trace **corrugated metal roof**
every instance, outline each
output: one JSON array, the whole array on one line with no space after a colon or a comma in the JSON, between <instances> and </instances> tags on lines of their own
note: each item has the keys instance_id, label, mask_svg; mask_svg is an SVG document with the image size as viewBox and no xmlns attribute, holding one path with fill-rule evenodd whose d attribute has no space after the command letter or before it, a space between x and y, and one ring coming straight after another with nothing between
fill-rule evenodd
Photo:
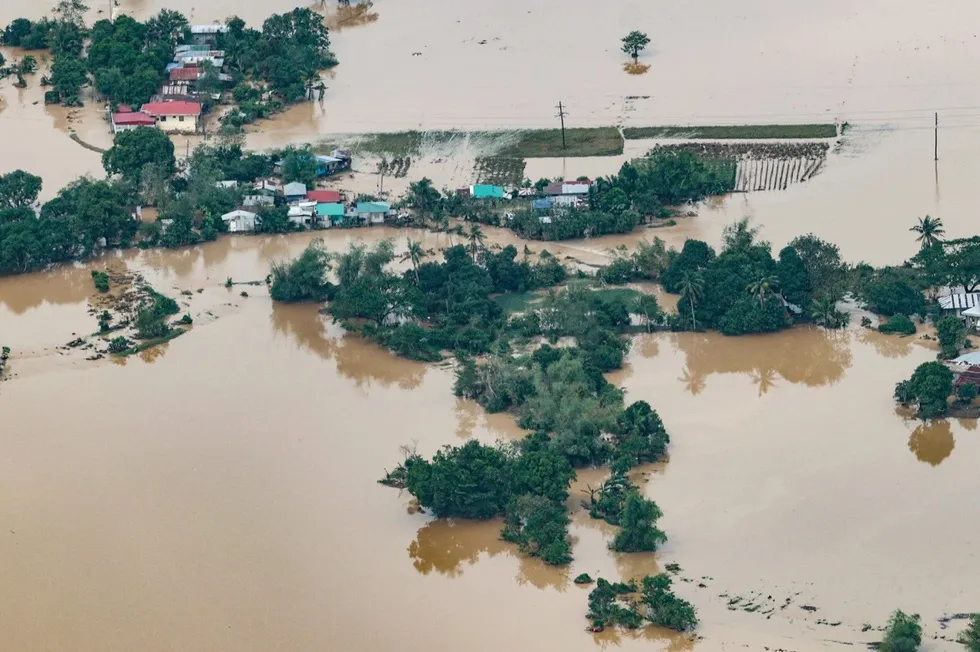
<instances>
[{"instance_id":1,"label":"corrugated metal roof","mask_svg":"<svg viewBox=\"0 0 980 652\"><path fill-rule=\"evenodd\" d=\"M141 111L153 115L199 115L201 112L201 104L195 102L179 101L173 101L171 102L153 102L142 105Z\"/></svg>"},{"instance_id":2,"label":"corrugated metal roof","mask_svg":"<svg viewBox=\"0 0 980 652\"><path fill-rule=\"evenodd\" d=\"M960 310L980 305L980 292L975 292L971 293L962 293L943 296L938 298L938 302L941 309L946 310Z\"/></svg>"},{"instance_id":3,"label":"corrugated metal roof","mask_svg":"<svg viewBox=\"0 0 980 652\"><path fill-rule=\"evenodd\" d=\"M112 113L112 121L118 125L138 125L151 126L155 125L155 119L151 116L141 112L129 112Z\"/></svg>"},{"instance_id":4,"label":"corrugated metal roof","mask_svg":"<svg viewBox=\"0 0 980 652\"><path fill-rule=\"evenodd\" d=\"M193 67L187 67L185 68L175 68L169 71L169 79L172 81L193 81L198 79L203 76L205 72L203 68Z\"/></svg>"},{"instance_id":5,"label":"corrugated metal roof","mask_svg":"<svg viewBox=\"0 0 980 652\"><path fill-rule=\"evenodd\" d=\"M305 184L298 182L292 182L284 185L283 188L283 194L289 196L305 196L307 192L307 188Z\"/></svg>"},{"instance_id":6,"label":"corrugated metal roof","mask_svg":"<svg viewBox=\"0 0 980 652\"><path fill-rule=\"evenodd\" d=\"M503 187L491 185L474 185L472 188L472 194L474 198L504 198L504 191Z\"/></svg>"},{"instance_id":7,"label":"corrugated metal roof","mask_svg":"<svg viewBox=\"0 0 980 652\"><path fill-rule=\"evenodd\" d=\"M356 209L358 213L379 213L388 212L390 209L390 205L385 202L361 202L357 204Z\"/></svg>"},{"instance_id":8,"label":"corrugated metal roof","mask_svg":"<svg viewBox=\"0 0 980 652\"><path fill-rule=\"evenodd\" d=\"M324 190L309 190L306 195L309 200L325 203L336 203L341 201L340 193L336 191Z\"/></svg>"},{"instance_id":9,"label":"corrugated metal roof","mask_svg":"<svg viewBox=\"0 0 980 652\"><path fill-rule=\"evenodd\" d=\"M552 207L552 203L550 199L537 199L532 202L532 209L549 209Z\"/></svg>"},{"instance_id":10,"label":"corrugated metal roof","mask_svg":"<svg viewBox=\"0 0 980 652\"><path fill-rule=\"evenodd\" d=\"M316 208L316 214L319 216L329 216L333 217L338 216L343 216L345 212L344 205L339 203L319 203Z\"/></svg>"}]
</instances>

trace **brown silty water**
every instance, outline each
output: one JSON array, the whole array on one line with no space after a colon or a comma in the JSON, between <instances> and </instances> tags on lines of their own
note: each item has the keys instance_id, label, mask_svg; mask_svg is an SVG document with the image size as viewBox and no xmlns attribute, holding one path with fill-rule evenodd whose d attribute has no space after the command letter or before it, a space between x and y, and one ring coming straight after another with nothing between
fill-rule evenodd
<instances>
[{"instance_id":1,"label":"brown silty water","mask_svg":"<svg viewBox=\"0 0 980 652\"><path fill-rule=\"evenodd\" d=\"M672 436L669 462L643 469L644 491L662 507L669 541L657 554L619 555L606 550L612 530L580 510L581 489L602 480L603 471L582 471L571 498L575 561L568 569L549 569L498 540L499 523L442 522L413 510L408 496L374 483L412 440L424 455L472 436L488 442L522 436L512 420L452 396L452 370L400 360L334 325L313 306L274 306L262 286L223 288L225 279L263 279L271 261L297 254L314 234L284 237L231 238L178 252L128 252L110 261L140 272L196 319L192 332L140 358L90 362L55 347L97 328L86 302L94 290L86 265L0 281L0 343L14 348L10 380L0 383L2 517L0 617L5 649L160 650L594 649L846 649L881 637L875 630L895 607L923 614L929 650L959 649L933 635L952 637L962 622L940 630L940 615L978 610L976 421L909 422L894 408L890 389L936 351L917 340L886 337L855 327L840 333L804 328L766 337L727 338L713 334L656 334L634 338L626 367L610 379L658 409ZM777 247L807 230L840 244L847 259L895 263L915 250L907 226L924 213L943 216L950 237L971 234L977 138L972 108L980 105L970 79L978 45L969 26L980 9L962 2L923 11L910 3L828 3L804 8L765 2L712 5L712 21L679 5L617 2L597 21L593 5L458 5L378 0L376 22L334 34L340 65L323 106L304 105L261 127L255 143L314 139L320 134L409 128L551 126L551 105L563 98L578 125L843 119L856 126L818 178L783 192L734 196L706 203L677 226L624 237L529 246L592 264L608 260L608 249L655 233L675 245L693 236L717 243L724 224L748 214ZM681 565L676 592L696 604L702 619L697 641L656 630L584 634L587 591L570 583L580 571L613 579L654 573L672 561ZM99 157L68 139L60 110L43 108L33 79L24 94L3 83L3 170L22 167L44 175L46 196L78 173L99 173ZM623 74L618 37L645 24L653 40L644 76ZM356 239L423 237L427 248L449 245L447 236L380 229L322 234L333 251ZM623 161L532 161L527 170L571 176L609 174ZM195 8L191 20L205 23L234 10L252 22L292 5L230 3ZM932 160L931 110L943 108L939 166ZM159 4L122 1L120 10L146 17ZM491 243L525 245L508 232L487 229ZM554 71L529 85L514 81L540 70ZM9 22L21 8L3 5L0 22ZM417 169L434 173L444 167L427 159ZM563 30L547 29L561 9Z\"/></svg>"}]
</instances>

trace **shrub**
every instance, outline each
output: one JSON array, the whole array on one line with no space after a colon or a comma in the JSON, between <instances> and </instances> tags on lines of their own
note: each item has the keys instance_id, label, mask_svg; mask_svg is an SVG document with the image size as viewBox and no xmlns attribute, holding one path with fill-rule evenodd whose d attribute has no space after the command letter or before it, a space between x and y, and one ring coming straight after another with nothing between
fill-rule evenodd
<instances>
[{"instance_id":1,"label":"shrub","mask_svg":"<svg viewBox=\"0 0 980 652\"><path fill-rule=\"evenodd\" d=\"M887 322L878 326L879 333L898 333L904 335L913 335L916 331L916 327L913 321L904 315L894 315Z\"/></svg>"},{"instance_id":2,"label":"shrub","mask_svg":"<svg viewBox=\"0 0 980 652\"><path fill-rule=\"evenodd\" d=\"M130 348L131 342L126 338L121 336L111 339L108 349L109 353L118 354L125 352Z\"/></svg>"},{"instance_id":3,"label":"shrub","mask_svg":"<svg viewBox=\"0 0 980 652\"><path fill-rule=\"evenodd\" d=\"M978 397L978 388L976 384L972 383L966 383L957 388L956 393L958 399L961 403L968 404Z\"/></svg>"},{"instance_id":4,"label":"shrub","mask_svg":"<svg viewBox=\"0 0 980 652\"><path fill-rule=\"evenodd\" d=\"M922 631L919 614L908 615L897 609L890 619L883 639L879 649L883 652L916 652L921 644L922 636Z\"/></svg>"},{"instance_id":5,"label":"shrub","mask_svg":"<svg viewBox=\"0 0 980 652\"><path fill-rule=\"evenodd\" d=\"M92 270L91 273L96 289L100 292L104 293L108 292L110 288L109 283L109 278L107 273L102 271Z\"/></svg>"}]
</instances>

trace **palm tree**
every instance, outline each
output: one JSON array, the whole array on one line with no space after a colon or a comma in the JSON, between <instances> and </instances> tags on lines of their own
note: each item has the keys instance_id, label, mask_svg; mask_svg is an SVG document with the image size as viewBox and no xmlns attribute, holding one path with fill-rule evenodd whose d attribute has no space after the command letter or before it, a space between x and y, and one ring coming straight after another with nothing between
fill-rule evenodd
<instances>
[{"instance_id":1,"label":"palm tree","mask_svg":"<svg viewBox=\"0 0 980 652\"><path fill-rule=\"evenodd\" d=\"M422 259L428 255L428 252L422 247L421 242L413 240L409 238L407 242L407 249L400 259L403 262L411 260L417 285L419 282L418 267Z\"/></svg>"},{"instance_id":2,"label":"palm tree","mask_svg":"<svg viewBox=\"0 0 980 652\"><path fill-rule=\"evenodd\" d=\"M749 284L746 288L748 292L759 299L760 305L762 305L767 297L774 292L778 283L778 278L773 275L761 277L759 280Z\"/></svg>"},{"instance_id":3,"label":"palm tree","mask_svg":"<svg viewBox=\"0 0 980 652\"><path fill-rule=\"evenodd\" d=\"M827 328L838 328L843 326L847 321L847 315L837 310L836 306L836 302L831 296L824 296L823 298L812 302L810 309L811 318L817 323Z\"/></svg>"},{"instance_id":4,"label":"palm tree","mask_svg":"<svg viewBox=\"0 0 980 652\"><path fill-rule=\"evenodd\" d=\"M478 251L485 247L485 238L480 225L472 224L468 233L469 247L469 251L473 256L475 262Z\"/></svg>"},{"instance_id":5,"label":"palm tree","mask_svg":"<svg viewBox=\"0 0 980 652\"><path fill-rule=\"evenodd\" d=\"M920 248L923 249L933 246L943 239L945 232L941 218L933 218L927 215L923 218L918 218L918 223L909 229L912 232L919 234L916 241L920 243Z\"/></svg>"},{"instance_id":6,"label":"palm tree","mask_svg":"<svg viewBox=\"0 0 980 652\"><path fill-rule=\"evenodd\" d=\"M693 330L697 330L696 325L695 304L703 298L704 294L704 278L700 271L685 270L680 281L681 299L682 301L686 298L690 303L692 315L692 322Z\"/></svg>"}]
</instances>

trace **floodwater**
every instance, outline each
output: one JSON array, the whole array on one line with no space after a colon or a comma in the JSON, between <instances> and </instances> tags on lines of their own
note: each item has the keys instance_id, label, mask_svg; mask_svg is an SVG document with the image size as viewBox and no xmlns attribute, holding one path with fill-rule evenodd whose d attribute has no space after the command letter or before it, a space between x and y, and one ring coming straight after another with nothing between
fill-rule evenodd
<instances>
[{"instance_id":1,"label":"floodwater","mask_svg":"<svg viewBox=\"0 0 980 652\"><path fill-rule=\"evenodd\" d=\"M0 621L5 649L166 650L595 649L850 649L881 635L863 624L881 625L894 607L922 613L931 651L960 649L932 635L952 637L962 622L940 630L939 616L979 609L977 421L912 422L893 406L891 388L936 351L914 338L886 337L855 327L839 333L806 328L764 337L728 338L713 334L654 334L635 338L626 368L610 378L659 410L672 436L669 462L644 469L645 492L662 506L669 542L657 555L616 555L605 549L612 530L574 505L581 489L602 481L601 471L582 472L572 497L575 563L563 571L545 567L498 540L498 523L436 522L412 509L409 497L374 483L413 441L423 455L473 436L487 442L522 436L512 420L452 396L452 370L398 359L335 326L313 306L273 306L264 286L222 286L265 278L270 261L296 255L315 234L229 239L176 252L133 252L41 274L0 279L0 344L12 347L11 379L0 383L0 521ZM738 195L707 202L675 226L598 240L529 244L588 264L604 261L610 248L656 234L676 246L689 236L717 243L724 225L747 214L776 247L807 230L837 243L847 259L896 263L915 251L908 227L925 212L943 217L949 236L973 234L980 92L972 80L980 45L973 31L980 7L956 1L924 11L913 2L712 3L711 22L681 3L614 2L598 21L592 4L376 0L377 18L332 34L340 64L323 103L299 106L249 135L253 146L315 140L326 134L402 129L552 127L557 100L568 105L570 125L843 120L855 126L819 176L787 191ZM196 322L187 335L126 361L91 361L57 347L95 328L89 267L123 264L180 301ZM67 138L71 130L96 147L109 144L107 129L95 105L73 112L43 106L37 77L22 91L0 82L0 172L22 167L45 177L44 197L80 174L100 174L100 156ZM587 590L570 583L580 571L613 579L653 573L672 561L681 565L676 591L696 604L703 619L698 641L653 629L593 637L584 630ZM650 143L630 143L625 157L528 161L529 177L609 174ZM237 13L254 23L294 2L178 2L165 3L202 23ZM466 184L470 158L436 150L413 162L411 176L388 183L395 192L421 173L448 187ZM652 38L644 75L626 75L617 39L631 29L646 29ZM379 229L321 234L333 251L355 238L421 237L430 248L451 244L451 236ZM119 10L144 18L163 6L155 0L121 0ZM369 164L338 183L369 190L376 182ZM940 111L940 162L933 163L932 111ZM508 231L484 229L491 243L525 245ZM4 3L0 24L21 14L21 6ZM45 0L30 7L36 18L53 2Z\"/></svg>"},{"instance_id":2,"label":"floodwater","mask_svg":"<svg viewBox=\"0 0 980 652\"><path fill-rule=\"evenodd\" d=\"M750 215L777 248L808 230L839 244L845 258L880 264L905 259L916 250L907 228L925 213L942 217L951 238L973 234L974 180L980 172L975 153L980 145L980 89L972 82L980 44L972 25L980 19L980 5L959 0L923 13L918 3L875 0L858 4L839 0L802 6L765 0L712 4L712 22L678 2L658 3L618 0L596 21L592 3L549 1L532 6L513 0L484 4L426 0L377 0L368 12L370 19L344 22L333 2L312 3L335 28L331 39L341 65L332 72L325 101L303 104L255 127L248 140L254 148L318 140L328 135L416 129L486 130L557 126L554 105L561 100L569 113L568 126L838 121L852 126L842 148L812 182L780 192L733 197L715 206L703 206L696 224L682 224L664 235L676 243L691 235L717 243L724 224ZM45 198L76 175L101 173L99 155L64 137L69 127L55 110L44 108L36 75L25 92L1 82L0 136L6 146L0 172L21 167L45 176ZM237 13L252 24L297 5L283 0L268 2L119 0L116 10L144 19L164 6L185 12L193 22L210 22ZM477 154L433 152L413 162L411 175L388 186L396 194L412 180L428 174L438 187L456 188L476 181L469 159ZM643 153L645 144L631 144L625 156L599 160L553 159L528 163L528 177L613 174L625 159ZM631 29L646 29L652 41L639 63L652 66L644 75L630 75L620 69L629 58L618 50L619 37ZM75 129L85 141L104 148L109 142L108 128L97 106L77 112ZM377 190L374 161L361 161L356 179L338 182L356 192ZM5 24L25 11L13 2L0 6L0 23ZM933 112L939 112L939 163L933 162ZM88 21L108 16L109 4L92 1ZM44 0L25 12L37 18L55 2ZM554 29L554 15L561 15L561 29Z\"/></svg>"},{"instance_id":3,"label":"floodwater","mask_svg":"<svg viewBox=\"0 0 980 652\"><path fill-rule=\"evenodd\" d=\"M86 265L0 280L0 332L13 351L12 379L0 384L2 469L0 626L11 649L188 650L374 650L397 646L411 650L592 649L594 645L679 650L778 647L799 650L831 649L875 638L860 631L864 623L880 624L895 606L921 612L931 636L941 614L974 610L980 596L970 577L976 577L977 481L973 462L980 450L973 421L920 423L903 419L891 400L892 385L935 352L912 338L885 337L857 328L841 332L804 328L766 337L725 338L714 334L655 334L636 337L625 369L610 376L633 400L646 399L659 410L673 438L669 462L643 469L645 492L662 506L669 542L658 554L616 555L605 549L613 529L590 519L577 503L586 485L602 482L602 471L583 471L572 494L575 563L559 571L526 558L498 539L499 523L440 522L415 512L407 495L374 483L400 457L399 446L412 443L425 455L473 436L487 442L521 437L513 420L452 396L452 370L398 359L338 327L311 306L274 306L263 286L222 287L228 276L239 282L262 279L270 261L297 254L313 234L284 237L236 237L178 252L133 252L92 263L126 265L181 301L196 320L191 333L125 363L91 362L53 348L96 327L86 303L92 289ZM694 601L704 620L697 641L652 629L636 634L608 632L597 638L583 631L587 590L570 583L580 571L611 578L642 576L679 562L678 593ZM419 237L428 248L448 244L446 235L375 230L325 233L327 247L339 251L354 237ZM758 613L727 608L735 595L763 606ZM489 231L490 241L504 243L502 231Z\"/></svg>"}]
</instances>

